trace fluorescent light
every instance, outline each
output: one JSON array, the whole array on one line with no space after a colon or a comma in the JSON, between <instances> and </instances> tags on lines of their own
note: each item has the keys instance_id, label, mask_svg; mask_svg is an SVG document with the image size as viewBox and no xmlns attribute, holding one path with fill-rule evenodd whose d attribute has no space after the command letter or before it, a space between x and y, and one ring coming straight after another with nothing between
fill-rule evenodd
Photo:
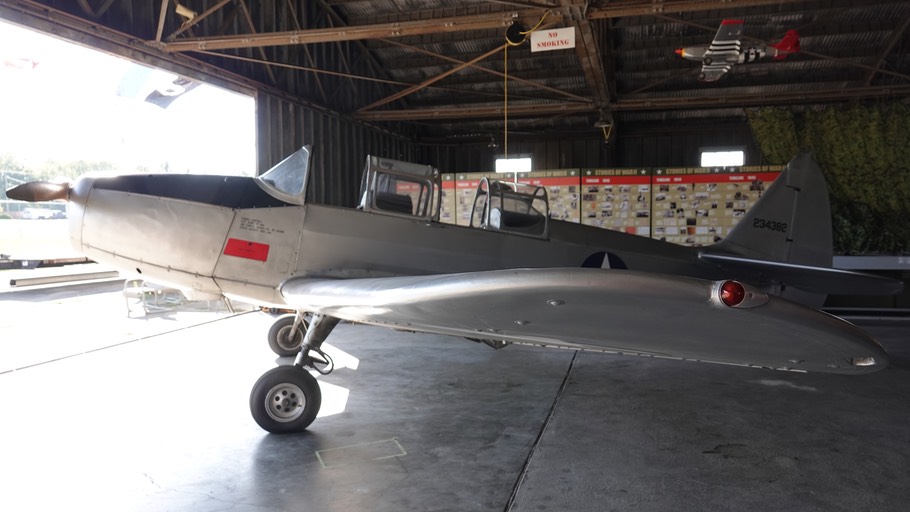
<instances>
[{"instance_id":1,"label":"fluorescent light","mask_svg":"<svg viewBox=\"0 0 910 512\"><path fill-rule=\"evenodd\" d=\"M740 150L732 151L701 151L701 167L736 167L744 165L744 151Z\"/></svg>"},{"instance_id":2,"label":"fluorescent light","mask_svg":"<svg viewBox=\"0 0 910 512\"><path fill-rule=\"evenodd\" d=\"M521 173L530 172L531 170L532 158L511 158L507 159L501 158L496 160L495 173Z\"/></svg>"}]
</instances>

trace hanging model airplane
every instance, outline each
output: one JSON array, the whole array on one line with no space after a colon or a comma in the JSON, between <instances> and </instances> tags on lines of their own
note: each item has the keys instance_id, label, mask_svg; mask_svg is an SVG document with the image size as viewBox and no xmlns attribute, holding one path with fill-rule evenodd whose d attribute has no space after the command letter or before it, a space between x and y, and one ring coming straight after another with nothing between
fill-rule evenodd
<instances>
[{"instance_id":1,"label":"hanging model airplane","mask_svg":"<svg viewBox=\"0 0 910 512\"><path fill-rule=\"evenodd\" d=\"M739 20L724 20L710 45L679 48L674 52L686 59L702 62L702 69L698 76L699 80L708 82L716 81L726 74L735 64L750 63L769 55L775 60L783 60L791 53L796 53L800 51L799 33L795 30L788 30L781 41L775 44L762 45L757 47L753 46L743 49L740 41L743 30L743 22Z\"/></svg>"},{"instance_id":2,"label":"hanging model airplane","mask_svg":"<svg viewBox=\"0 0 910 512\"><path fill-rule=\"evenodd\" d=\"M870 275L832 269L830 213L824 178L809 154L795 158L723 242L710 247L692 248L577 224L550 220L545 189L483 180L476 193L471 227L437 223L442 192L436 168L368 156L359 208L341 208L306 201L311 151L306 146L258 178L191 175L128 175L107 178L84 176L71 185L35 181L7 191L10 198L32 201L67 199L71 241L89 258L200 294L235 296L252 303L294 308L299 314L278 321L270 332L276 353L297 355L294 364L268 370L253 387L250 399L251 414L261 427L272 433L301 432L314 420L322 401L318 383L307 367L327 375L334 365L321 346L340 319L410 331L458 335L501 347L511 342L786 370L857 374L886 367L888 355L876 341L850 323L781 297L798 290L815 293L898 293L902 283Z\"/></svg>"}]
</instances>

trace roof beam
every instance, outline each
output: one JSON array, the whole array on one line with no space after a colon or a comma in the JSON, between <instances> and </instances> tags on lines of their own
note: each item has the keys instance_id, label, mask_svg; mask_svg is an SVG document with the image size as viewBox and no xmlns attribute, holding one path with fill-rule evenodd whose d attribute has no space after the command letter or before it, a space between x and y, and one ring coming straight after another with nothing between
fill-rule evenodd
<instances>
[{"instance_id":1,"label":"roof beam","mask_svg":"<svg viewBox=\"0 0 910 512\"><path fill-rule=\"evenodd\" d=\"M503 105L498 106L472 107L468 106L460 107L450 107L362 112L355 113L353 118L365 121L394 121L462 119L497 118L501 119L503 115ZM509 105L508 111L509 117L536 117L547 115L596 112L596 107L589 103L574 103L563 102L559 103L532 104L528 105Z\"/></svg>"},{"instance_id":2,"label":"roof beam","mask_svg":"<svg viewBox=\"0 0 910 512\"><path fill-rule=\"evenodd\" d=\"M871 87L840 88L810 91L776 92L772 94L764 93L721 96L685 97L674 97L620 100L613 103L610 108L615 111L634 111L684 109L753 107L786 104L807 104L837 102L859 99L910 96L910 86L869 86Z\"/></svg>"},{"instance_id":3,"label":"roof beam","mask_svg":"<svg viewBox=\"0 0 910 512\"><path fill-rule=\"evenodd\" d=\"M150 42L149 44L168 52L245 48L350 41L383 38L392 38L446 32L493 29L507 27L513 20L523 15L517 11L506 11L495 13L375 24L266 33L181 39L173 42Z\"/></svg>"},{"instance_id":4,"label":"roof beam","mask_svg":"<svg viewBox=\"0 0 910 512\"><path fill-rule=\"evenodd\" d=\"M652 15L657 14L676 13L750 7L774 5L779 5L788 1L784 0L630 0L621 2L609 2L604 5L595 7L589 7L586 14L588 20Z\"/></svg>"},{"instance_id":5,"label":"roof beam","mask_svg":"<svg viewBox=\"0 0 910 512\"><path fill-rule=\"evenodd\" d=\"M679 98L675 97L615 101L609 107L613 111L679 110L705 108L740 108L787 104L803 104L837 102L855 99L910 96L910 86L877 87L873 86L847 89L838 88L816 91L777 92L772 95L764 94L748 94L718 97ZM451 107L360 112L353 115L356 119L375 122L390 121L498 118L503 114L503 106ZM509 105L509 115L519 117L595 112L599 110L592 104L563 102L529 105Z\"/></svg>"},{"instance_id":6,"label":"roof beam","mask_svg":"<svg viewBox=\"0 0 910 512\"><path fill-rule=\"evenodd\" d=\"M377 101L358 110L358 112L363 112L371 110L416 92L446 77L489 57L490 56L503 50L506 45L501 45L473 59L423 82L410 87L404 90Z\"/></svg>"},{"instance_id":7,"label":"roof beam","mask_svg":"<svg viewBox=\"0 0 910 512\"><path fill-rule=\"evenodd\" d=\"M576 44L575 50L595 105L600 109L606 109L610 101L610 94L603 67L603 61L591 23L585 16L583 11L584 3L578 0L563 0L563 5L573 21L579 36L579 40Z\"/></svg>"},{"instance_id":8,"label":"roof beam","mask_svg":"<svg viewBox=\"0 0 910 512\"><path fill-rule=\"evenodd\" d=\"M866 86L871 85L873 79L881 70L886 58L891 52L897 43L902 40L910 24L910 16L907 16L900 27L894 31L890 39L883 49L876 62L874 70L869 70L867 74L864 82Z\"/></svg>"}]
</instances>

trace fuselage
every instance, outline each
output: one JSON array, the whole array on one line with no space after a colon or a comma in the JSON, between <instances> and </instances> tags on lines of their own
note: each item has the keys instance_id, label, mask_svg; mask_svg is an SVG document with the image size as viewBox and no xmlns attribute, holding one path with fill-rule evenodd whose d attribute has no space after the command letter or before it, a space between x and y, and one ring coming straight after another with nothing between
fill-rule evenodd
<instances>
[{"instance_id":1,"label":"fuselage","mask_svg":"<svg viewBox=\"0 0 910 512\"><path fill-rule=\"evenodd\" d=\"M571 223L551 221L547 238L530 237L501 231L478 229L316 204L290 205L266 196L250 178L173 175L150 175L112 178L81 178L70 193L70 233L73 246L89 257L158 282L167 283L201 295L229 295L265 305L284 305L278 286L291 277L336 278L377 277L450 273L513 268L575 267L611 267L712 279L724 277L710 265L699 263L696 250L638 236Z\"/></svg>"}]
</instances>

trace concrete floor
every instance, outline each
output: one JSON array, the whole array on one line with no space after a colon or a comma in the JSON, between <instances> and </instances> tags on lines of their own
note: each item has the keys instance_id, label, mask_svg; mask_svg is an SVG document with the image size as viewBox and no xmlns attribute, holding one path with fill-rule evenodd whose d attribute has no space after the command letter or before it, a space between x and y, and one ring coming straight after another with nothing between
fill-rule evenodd
<instances>
[{"instance_id":1,"label":"concrete floor","mask_svg":"<svg viewBox=\"0 0 910 512\"><path fill-rule=\"evenodd\" d=\"M322 413L307 433L287 436L267 435L248 416L248 394L259 375L279 362L266 346L265 334L273 318L258 312L235 315L190 308L127 320L118 284L0 294L0 510L270 511L275 510L379 511L702 510L906 510L910 473L910 322L866 326L891 351L893 366L877 374L855 377L807 375L514 346L498 351L457 338L398 333L370 327L341 324L329 340L339 369L320 380L324 398Z\"/></svg>"}]
</instances>

